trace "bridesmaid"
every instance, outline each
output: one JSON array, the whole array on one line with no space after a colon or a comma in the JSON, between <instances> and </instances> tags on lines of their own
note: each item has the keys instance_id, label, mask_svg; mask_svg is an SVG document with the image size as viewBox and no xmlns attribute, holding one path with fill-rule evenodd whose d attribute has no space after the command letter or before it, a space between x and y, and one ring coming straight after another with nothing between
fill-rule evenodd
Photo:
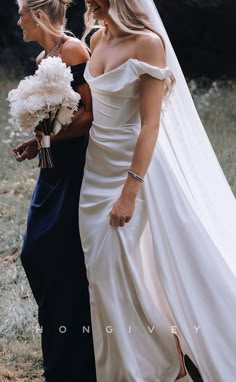
<instances>
[{"instance_id":1,"label":"bridesmaid","mask_svg":"<svg viewBox=\"0 0 236 382\"><path fill-rule=\"evenodd\" d=\"M89 88L83 77L84 68L89 56L85 46L77 39L66 35L64 31L66 9L71 0L18 0L20 18L17 24L22 28L24 41L37 41L44 49L36 60L37 66L44 57L59 55L65 63L71 67L74 79L72 87L81 94L81 103L79 109L75 114L73 121L66 131L62 131L56 136L52 138L52 152L54 164L54 169L41 169L32 199L28 217L27 229L21 254L21 260L38 306L39 323L42 328L42 344L44 375L46 382L78 381L83 382L95 382L96 378L90 316L88 285L83 255L78 228L78 202L83 173L87 140L87 133L90 127L92 119L91 97ZM15 157L22 160L35 158L38 153L38 147L36 139L32 139L21 144L14 149Z\"/></svg>"}]
</instances>

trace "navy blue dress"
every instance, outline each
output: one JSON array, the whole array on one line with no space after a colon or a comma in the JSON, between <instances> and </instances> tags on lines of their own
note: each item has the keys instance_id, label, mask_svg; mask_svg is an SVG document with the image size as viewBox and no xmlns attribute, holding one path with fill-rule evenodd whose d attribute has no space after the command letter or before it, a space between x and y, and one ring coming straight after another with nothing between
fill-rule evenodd
<instances>
[{"instance_id":1,"label":"navy blue dress","mask_svg":"<svg viewBox=\"0 0 236 382\"><path fill-rule=\"evenodd\" d=\"M51 148L54 165L53 169L40 169L39 177L33 195L29 211L26 233L21 254L21 260L38 306L39 318L39 323L42 328L42 343L44 374L47 382L95 382L96 378L92 336L88 287L83 253L80 240L78 225L78 208L80 189L82 180L88 136L53 143ZM84 82L83 74L85 63L71 67L74 78L72 85L74 88Z\"/></svg>"}]
</instances>

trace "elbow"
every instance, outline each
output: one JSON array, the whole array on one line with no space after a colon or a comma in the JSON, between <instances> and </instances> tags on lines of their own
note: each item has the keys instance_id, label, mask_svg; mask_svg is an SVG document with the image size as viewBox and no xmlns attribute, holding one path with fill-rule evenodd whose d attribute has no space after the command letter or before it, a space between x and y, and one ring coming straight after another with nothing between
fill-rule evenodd
<instances>
[{"instance_id":1,"label":"elbow","mask_svg":"<svg viewBox=\"0 0 236 382\"><path fill-rule=\"evenodd\" d=\"M87 119L88 117L88 122L90 125L91 126L93 122L93 113L92 112L88 112L88 116Z\"/></svg>"},{"instance_id":2,"label":"elbow","mask_svg":"<svg viewBox=\"0 0 236 382\"><path fill-rule=\"evenodd\" d=\"M86 135L89 131L92 125L93 121L93 116L92 112L86 112L86 110L83 114L83 118L81 119L79 124L77 125L79 129L81 135Z\"/></svg>"},{"instance_id":3,"label":"elbow","mask_svg":"<svg viewBox=\"0 0 236 382\"><path fill-rule=\"evenodd\" d=\"M154 121L152 122L148 122L142 123L142 130L149 130L151 132L156 133L154 132L158 133L160 124L159 121Z\"/></svg>"},{"instance_id":4,"label":"elbow","mask_svg":"<svg viewBox=\"0 0 236 382\"><path fill-rule=\"evenodd\" d=\"M85 120L85 124L87 128L88 131L92 125L93 121L93 113L91 112L86 112L86 115L84 116Z\"/></svg>"}]
</instances>

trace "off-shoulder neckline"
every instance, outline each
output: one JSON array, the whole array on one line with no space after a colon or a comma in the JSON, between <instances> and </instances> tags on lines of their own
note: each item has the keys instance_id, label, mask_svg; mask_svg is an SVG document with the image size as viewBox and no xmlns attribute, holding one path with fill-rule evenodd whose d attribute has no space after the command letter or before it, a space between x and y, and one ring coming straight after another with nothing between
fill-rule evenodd
<instances>
[{"instance_id":1,"label":"off-shoulder neckline","mask_svg":"<svg viewBox=\"0 0 236 382\"><path fill-rule=\"evenodd\" d=\"M88 72L90 77L95 80L96 79L103 77L109 74L113 73L124 66L131 61L135 61L141 64L143 64L153 68L158 69L162 71L170 70L169 69L168 67L162 68L152 65L151 65L147 63L134 58L129 58L123 63L115 68L101 74L97 76L93 76L90 71L90 60L87 61L86 68Z\"/></svg>"}]
</instances>

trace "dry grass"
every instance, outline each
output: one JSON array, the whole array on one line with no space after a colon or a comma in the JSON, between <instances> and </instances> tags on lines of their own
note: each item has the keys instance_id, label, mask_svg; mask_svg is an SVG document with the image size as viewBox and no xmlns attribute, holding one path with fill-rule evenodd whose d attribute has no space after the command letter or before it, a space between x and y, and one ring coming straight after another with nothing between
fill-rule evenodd
<instances>
[{"instance_id":1,"label":"dry grass","mask_svg":"<svg viewBox=\"0 0 236 382\"><path fill-rule=\"evenodd\" d=\"M17 338L28 340L38 335L37 314L36 306L29 287L18 258L16 262L12 263L3 258L1 272L1 279L0 283L1 297L0 301L2 302L0 308L0 338L2 342L7 343Z\"/></svg>"},{"instance_id":2,"label":"dry grass","mask_svg":"<svg viewBox=\"0 0 236 382\"><path fill-rule=\"evenodd\" d=\"M0 351L0 382L42 382L41 359L41 353L39 349L39 340L33 339L29 343L16 340L5 346L1 346Z\"/></svg>"},{"instance_id":3,"label":"dry grass","mask_svg":"<svg viewBox=\"0 0 236 382\"><path fill-rule=\"evenodd\" d=\"M1 161L0 184L0 298L0 382L42 382L40 339L37 323L37 310L30 289L19 260L19 253L25 228L28 207L34 185L37 172L37 166L35 161L25 162L23 166L16 162L11 152L12 148L19 142L27 138L24 134L17 132L8 123L6 95L8 91L16 85L17 81L6 76L0 79L0 157Z\"/></svg>"}]
</instances>

